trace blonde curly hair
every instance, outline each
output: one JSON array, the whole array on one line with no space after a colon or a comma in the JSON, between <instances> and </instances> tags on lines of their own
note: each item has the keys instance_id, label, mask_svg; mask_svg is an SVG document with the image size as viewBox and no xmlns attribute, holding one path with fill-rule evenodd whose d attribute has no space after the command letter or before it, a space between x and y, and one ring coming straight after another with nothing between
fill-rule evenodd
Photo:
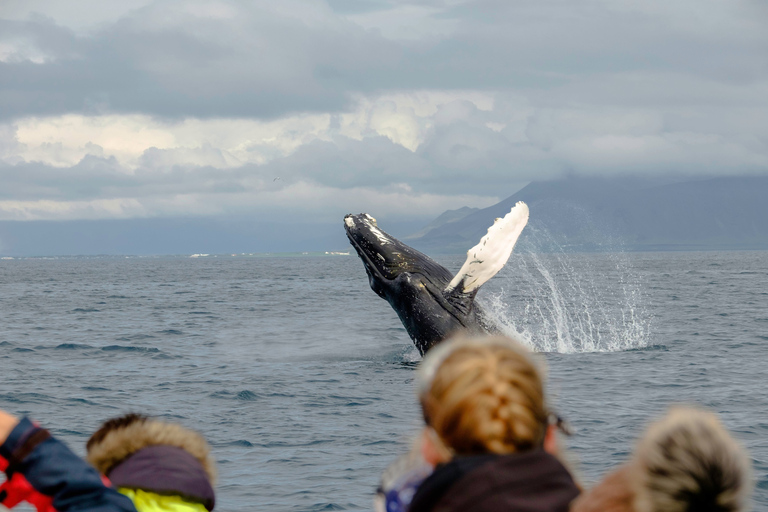
<instances>
[{"instance_id":1,"label":"blonde curly hair","mask_svg":"<svg viewBox=\"0 0 768 512\"><path fill-rule=\"evenodd\" d=\"M462 338L444 342L430 351L425 358L420 373L420 399L425 420L446 447L454 453L463 455L487 453L503 454L526 451L542 445L547 427L547 410L544 399L544 388L541 373L530 357L530 352L520 344L506 337L496 336L485 338Z\"/></svg>"}]
</instances>

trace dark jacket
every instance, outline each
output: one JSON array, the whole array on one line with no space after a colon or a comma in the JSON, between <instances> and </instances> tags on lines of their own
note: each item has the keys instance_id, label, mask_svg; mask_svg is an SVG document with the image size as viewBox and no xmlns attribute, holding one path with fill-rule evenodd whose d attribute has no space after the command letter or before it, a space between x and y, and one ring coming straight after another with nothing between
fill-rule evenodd
<instances>
[{"instance_id":1,"label":"dark jacket","mask_svg":"<svg viewBox=\"0 0 768 512\"><path fill-rule=\"evenodd\" d=\"M421 484L410 505L409 512L498 512L502 511L521 512L567 512L571 501L578 496L579 490L570 474L557 458L540 449L520 454L502 455L493 454L457 457L447 464L438 466L433 474Z\"/></svg>"},{"instance_id":2,"label":"dark jacket","mask_svg":"<svg viewBox=\"0 0 768 512\"><path fill-rule=\"evenodd\" d=\"M48 431L34 425L28 418L23 418L0 447L0 469L4 470L8 478L0 491L0 502L9 508L21 501L32 503L38 510L68 512L136 512L130 500L105 484L97 471L74 454L66 445L50 436Z\"/></svg>"}]
</instances>

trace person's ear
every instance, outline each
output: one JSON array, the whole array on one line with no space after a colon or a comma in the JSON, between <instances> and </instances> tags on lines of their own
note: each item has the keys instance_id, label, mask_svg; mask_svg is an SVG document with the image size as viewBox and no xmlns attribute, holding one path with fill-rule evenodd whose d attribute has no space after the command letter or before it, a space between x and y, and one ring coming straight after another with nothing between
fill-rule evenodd
<instances>
[{"instance_id":1,"label":"person's ear","mask_svg":"<svg viewBox=\"0 0 768 512\"><path fill-rule=\"evenodd\" d=\"M559 445L557 437L557 427L553 425L548 425L546 431L544 439L543 448L546 452L552 455L559 455Z\"/></svg>"},{"instance_id":2,"label":"person's ear","mask_svg":"<svg viewBox=\"0 0 768 512\"><path fill-rule=\"evenodd\" d=\"M7 438L19 422L18 418L8 413L3 410L0 410L0 444L4 443Z\"/></svg>"},{"instance_id":3,"label":"person's ear","mask_svg":"<svg viewBox=\"0 0 768 512\"><path fill-rule=\"evenodd\" d=\"M432 428L427 426L422 430L420 443L422 456L425 461L432 466L435 466L441 463L448 462L451 458L444 446L436 439L437 435Z\"/></svg>"}]
</instances>

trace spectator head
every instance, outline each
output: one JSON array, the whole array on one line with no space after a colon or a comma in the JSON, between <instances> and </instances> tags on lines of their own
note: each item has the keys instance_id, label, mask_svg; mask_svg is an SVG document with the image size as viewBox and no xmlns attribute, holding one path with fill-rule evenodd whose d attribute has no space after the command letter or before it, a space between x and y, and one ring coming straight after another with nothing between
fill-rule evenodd
<instances>
[{"instance_id":1,"label":"spectator head","mask_svg":"<svg viewBox=\"0 0 768 512\"><path fill-rule=\"evenodd\" d=\"M450 458L453 454L466 455L488 453L506 454L526 451L543 445L547 433L548 419L541 373L532 360L529 351L520 344L506 337L496 336L485 338L459 338L443 342L426 355L420 370L419 397L431 440L442 459Z\"/></svg>"},{"instance_id":2,"label":"spectator head","mask_svg":"<svg viewBox=\"0 0 768 512\"><path fill-rule=\"evenodd\" d=\"M605 477L602 482L578 499L571 508L572 512L738 512L746 510L751 488L751 471L749 457L741 446L732 438L713 413L689 407L674 408L662 419L651 425L639 442L630 461Z\"/></svg>"},{"instance_id":3,"label":"spectator head","mask_svg":"<svg viewBox=\"0 0 768 512\"><path fill-rule=\"evenodd\" d=\"M131 499L138 510L146 510L152 502L163 510L181 503L185 506L184 510L213 510L215 505L215 492L213 488L216 475L215 464L208 445L203 436L178 424L165 422L139 414L128 414L107 420L91 437L86 444L88 461L110 480L117 489Z\"/></svg>"},{"instance_id":4,"label":"spectator head","mask_svg":"<svg viewBox=\"0 0 768 512\"><path fill-rule=\"evenodd\" d=\"M713 413L689 407L678 407L672 409L665 417L652 425L640 441L635 451L634 462L636 470L634 512L739 512L746 509L752 483L750 459L742 446L734 440Z\"/></svg>"}]
</instances>

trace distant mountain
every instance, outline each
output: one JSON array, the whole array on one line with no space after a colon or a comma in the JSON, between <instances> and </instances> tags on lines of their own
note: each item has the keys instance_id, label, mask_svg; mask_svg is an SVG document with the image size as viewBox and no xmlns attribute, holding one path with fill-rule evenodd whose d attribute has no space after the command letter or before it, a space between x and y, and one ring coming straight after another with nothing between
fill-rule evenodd
<instances>
[{"instance_id":1,"label":"distant mountain","mask_svg":"<svg viewBox=\"0 0 768 512\"><path fill-rule=\"evenodd\" d=\"M409 241L414 247L430 252L463 252L477 243L496 217L504 216L517 201L525 201L532 211L529 225L523 233L520 243L529 245L534 251L561 248L581 251L626 250L701 250L724 249L768 249L768 177L724 177L704 180L675 182L637 178L572 178L554 181L534 182L508 198L490 207L476 211L456 221L429 229L420 236Z\"/></svg>"},{"instance_id":2,"label":"distant mountain","mask_svg":"<svg viewBox=\"0 0 768 512\"><path fill-rule=\"evenodd\" d=\"M447 210L431 222L424 228L416 233L404 237L405 240L417 239L422 237L431 231L444 225L456 222L481 209L477 208L473 208L465 206L455 210Z\"/></svg>"}]
</instances>

